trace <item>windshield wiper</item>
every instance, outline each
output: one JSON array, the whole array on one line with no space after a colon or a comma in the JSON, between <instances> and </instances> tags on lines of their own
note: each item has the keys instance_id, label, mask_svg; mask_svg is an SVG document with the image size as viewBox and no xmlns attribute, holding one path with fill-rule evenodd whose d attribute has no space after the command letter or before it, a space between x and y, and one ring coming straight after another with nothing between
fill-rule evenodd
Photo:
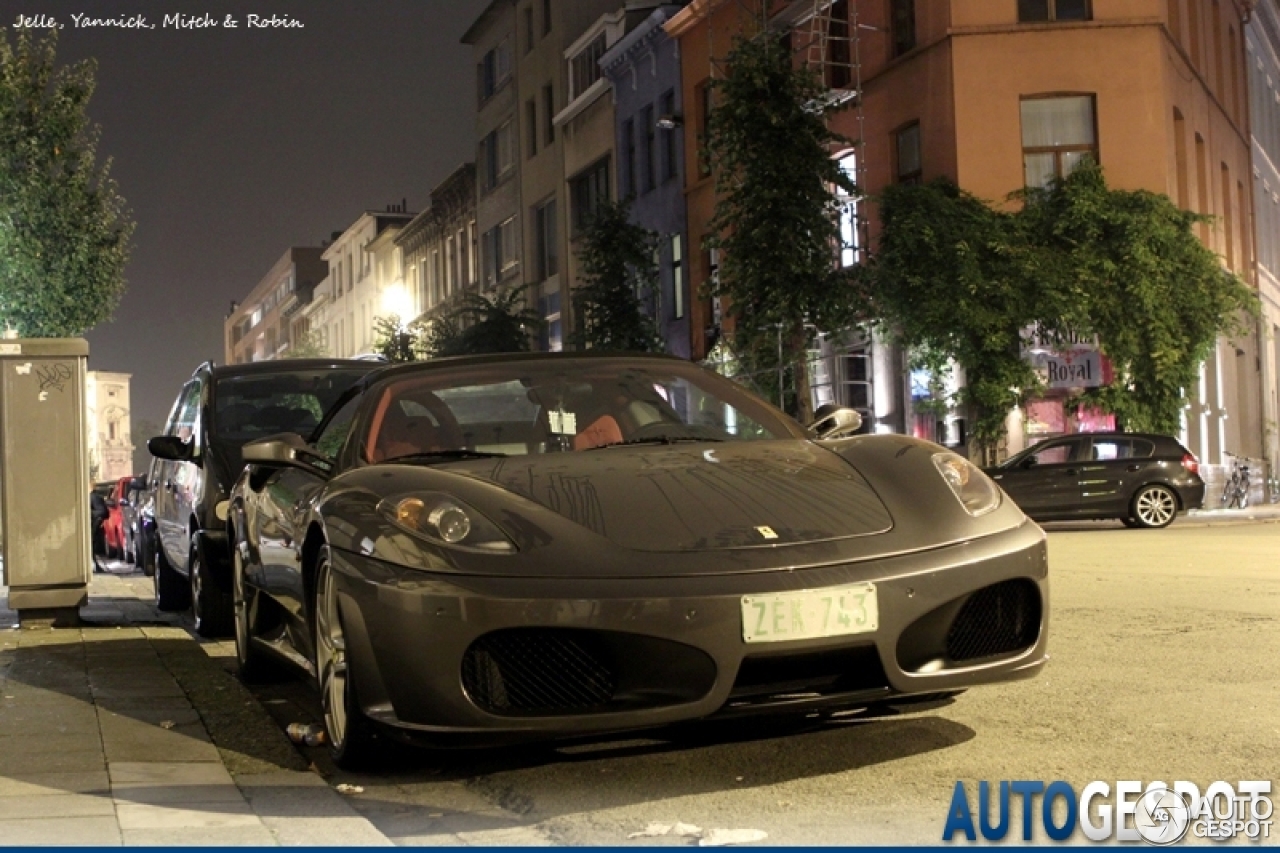
<instances>
[{"instance_id":1,"label":"windshield wiper","mask_svg":"<svg viewBox=\"0 0 1280 853\"><path fill-rule=\"evenodd\" d=\"M447 449L449 450L427 451L414 453L391 457L381 460L382 463L407 461L440 459L445 460L474 459L506 457L506 453L478 451L463 449Z\"/></svg>"},{"instance_id":2,"label":"windshield wiper","mask_svg":"<svg viewBox=\"0 0 1280 853\"><path fill-rule=\"evenodd\" d=\"M722 443L726 439L703 437L681 436L663 436L659 437L636 438L593 446L584 450L598 450L612 447L642 445L669 445L678 443L691 442L701 443L708 442Z\"/></svg>"}]
</instances>

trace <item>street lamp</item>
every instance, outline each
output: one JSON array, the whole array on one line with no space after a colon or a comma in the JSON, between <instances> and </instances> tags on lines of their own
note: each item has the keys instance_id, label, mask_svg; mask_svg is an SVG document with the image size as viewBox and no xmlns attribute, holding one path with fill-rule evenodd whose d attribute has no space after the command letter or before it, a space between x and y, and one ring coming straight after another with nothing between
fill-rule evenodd
<instances>
[{"instance_id":1,"label":"street lamp","mask_svg":"<svg viewBox=\"0 0 1280 853\"><path fill-rule=\"evenodd\" d=\"M408 319L412 309L411 301L407 290L402 281L397 281L386 288L381 297L383 311L388 315L395 317L398 325L403 326Z\"/></svg>"}]
</instances>

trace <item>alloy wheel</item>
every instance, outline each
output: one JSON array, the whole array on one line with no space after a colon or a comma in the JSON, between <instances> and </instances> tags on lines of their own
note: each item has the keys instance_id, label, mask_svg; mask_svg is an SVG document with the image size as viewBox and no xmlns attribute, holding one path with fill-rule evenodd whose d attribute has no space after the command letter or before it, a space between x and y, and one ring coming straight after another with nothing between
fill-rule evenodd
<instances>
[{"instance_id":1,"label":"alloy wheel","mask_svg":"<svg viewBox=\"0 0 1280 853\"><path fill-rule=\"evenodd\" d=\"M188 560L189 581L191 589L192 611L193 618L198 633L203 619L202 608L203 600L202 596L203 574L198 556L194 548Z\"/></svg>"},{"instance_id":2,"label":"alloy wheel","mask_svg":"<svg viewBox=\"0 0 1280 853\"><path fill-rule=\"evenodd\" d=\"M233 563L232 582L233 591L234 635L236 647L237 660L241 670L245 669L249 654L249 645L250 641L247 603L245 599L243 572L243 561L238 548L233 545L232 552Z\"/></svg>"},{"instance_id":3,"label":"alloy wheel","mask_svg":"<svg viewBox=\"0 0 1280 853\"><path fill-rule=\"evenodd\" d=\"M1139 492L1134 501L1134 514L1138 522L1145 527L1163 527L1171 523L1177 512L1177 499L1168 488L1161 486L1150 486Z\"/></svg>"},{"instance_id":4,"label":"alloy wheel","mask_svg":"<svg viewBox=\"0 0 1280 853\"><path fill-rule=\"evenodd\" d=\"M348 683L345 640L339 612L337 594L330 565L327 560L319 565L316 614L317 652L317 669L320 681L325 727L334 750L341 750L347 738Z\"/></svg>"}]
</instances>

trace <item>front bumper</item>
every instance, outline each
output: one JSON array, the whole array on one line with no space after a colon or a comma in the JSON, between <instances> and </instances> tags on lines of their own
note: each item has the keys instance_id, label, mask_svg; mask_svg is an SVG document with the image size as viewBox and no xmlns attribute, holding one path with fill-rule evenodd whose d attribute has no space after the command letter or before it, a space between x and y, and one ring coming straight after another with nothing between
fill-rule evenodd
<instances>
[{"instance_id":1,"label":"front bumper","mask_svg":"<svg viewBox=\"0 0 1280 853\"><path fill-rule=\"evenodd\" d=\"M941 692L1034 676L1047 661L1048 581L1044 534L1029 521L1018 528L957 545L866 562L807 569L672 578L604 579L495 578L421 572L335 549L333 555L350 662L361 707L369 717L412 737L439 745L496 743L640 729L688 720L750 712L859 706L896 697ZM865 582L876 584L880 622L873 634L752 644L743 641L741 596L845 586ZM513 702L510 677L521 666L538 668L540 707ZM1016 631L1008 618L1016 610Z\"/></svg>"}]
</instances>

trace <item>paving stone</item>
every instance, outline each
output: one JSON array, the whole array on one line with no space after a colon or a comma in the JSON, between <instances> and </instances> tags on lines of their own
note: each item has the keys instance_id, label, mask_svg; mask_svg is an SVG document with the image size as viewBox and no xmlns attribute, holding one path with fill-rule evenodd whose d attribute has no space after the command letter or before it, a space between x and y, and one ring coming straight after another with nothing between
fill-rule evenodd
<instances>
[{"instance_id":1,"label":"paving stone","mask_svg":"<svg viewBox=\"0 0 1280 853\"><path fill-rule=\"evenodd\" d=\"M274 846L278 843L269 829L262 825L208 828L127 829L123 831L123 843L128 846L162 846L166 847L231 846Z\"/></svg>"},{"instance_id":2,"label":"paving stone","mask_svg":"<svg viewBox=\"0 0 1280 853\"><path fill-rule=\"evenodd\" d=\"M160 805L125 803L117 803L117 819L122 830L141 829L210 828L256 826L263 826L260 820L243 799L238 802L211 802L207 803L185 802L181 804Z\"/></svg>"},{"instance_id":3,"label":"paving stone","mask_svg":"<svg viewBox=\"0 0 1280 853\"><path fill-rule=\"evenodd\" d=\"M118 783L111 786L111 795L118 804L141 804L175 806L180 807L190 803L243 803L245 798L240 789L233 783L229 781L224 784L196 785L163 785L152 783Z\"/></svg>"},{"instance_id":4,"label":"paving stone","mask_svg":"<svg viewBox=\"0 0 1280 853\"><path fill-rule=\"evenodd\" d=\"M102 738L108 762L152 762L167 761L190 762L220 762L219 754L201 723L184 725L167 730L148 723L115 717L103 719Z\"/></svg>"},{"instance_id":5,"label":"paving stone","mask_svg":"<svg viewBox=\"0 0 1280 853\"><path fill-rule=\"evenodd\" d=\"M96 771L105 769L106 762L101 749L86 751L64 752L45 752L24 754L0 753L0 776L9 776L15 774L56 773L63 772Z\"/></svg>"},{"instance_id":6,"label":"paving stone","mask_svg":"<svg viewBox=\"0 0 1280 853\"><path fill-rule=\"evenodd\" d=\"M85 752L101 750L103 741L96 730L70 733L47 732L36 735L12 735L0 737L0 754L6 757L44 755L60 753Z\"/></svg>"},{"instance_id":7,"label":"paving stone","mask_svg":"<svg viewBox=\"0 0 1280 853\"><path fill-rule=\"evenodd\" d=\"M0 797L30 797L65 794L109 794L111 785L106 769L94 771L42 773L23 773L0 776Z\"/></svg>"},{"instance_id":8,"label":"paving stone","mask_svg":"<svg viewBox=\"0 0 1280 853\"><path fill-rule=\"evenodd\" d=\"M212 785L233 784L231 776L222 765L202 762L112 762L109 768L111 784L192 785Z\"/></svg>"},{"instance_id":9,"label":"paving stone","mask_svg":"<svg viewBox=\"0 0 1280 853\"><path fill-rule=\"evenodd\" d=\"M60 793L36 797L0 797L0 822L20 818L49 818L103 816L115 816L115 804L109 795L75 794Z\"/></svg>"},{"instance_id":10,"label":"paving stone","mask_svg":"<svg viewBox=\"0 0 1280 853\"><path fill-rule=\"evenodd\" d=\"M5 845L24 846L35 845L84 846L119 846L122 842L120 829L114 817L99 816L95 817L70 817L58 819L31 818L0 821L0 837Z\"/></svg>"}]
</instances>

